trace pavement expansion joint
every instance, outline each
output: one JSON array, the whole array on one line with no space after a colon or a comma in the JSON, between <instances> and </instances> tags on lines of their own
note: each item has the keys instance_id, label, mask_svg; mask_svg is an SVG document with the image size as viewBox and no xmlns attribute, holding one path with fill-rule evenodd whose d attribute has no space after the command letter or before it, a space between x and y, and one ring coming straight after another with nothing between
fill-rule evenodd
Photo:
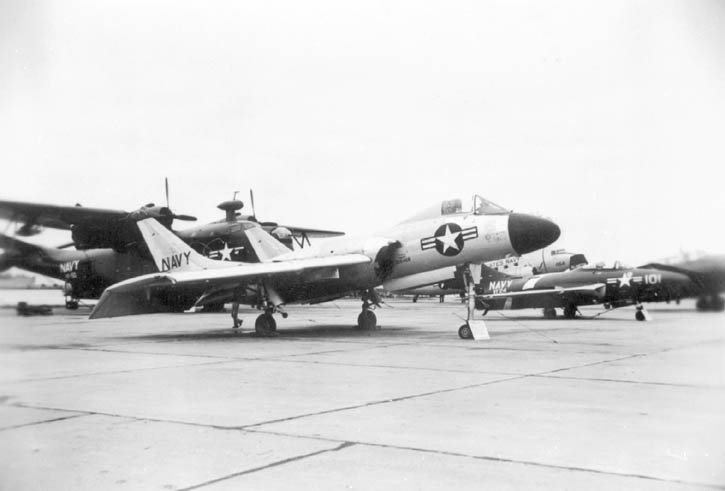
<instances>
[{"instance_id":1,"label":"pavement expansion joint","mask_svg":"<svg viewBox=\"0 0 725 491\"><path fill-rule=\"evenodd\" d=\"M189 364L178 364L161 366L105 371L91 372L76 374L24 379L19 380L18 382L30 382L56 380L70 379L97 376L131 373L149 371L155 370L202 366L222 364L237 361L233 359L220 360L197 363Z\"/></svg>"},{"instance_id":2,"label":"pavement expansion joint","mask_svg":"<svg viewBox=\"0 0 725 491\"><path fill-rule=\"evenodd\" d=\"M241 476L257 472L313 457L323 454L340 451L355 444L348 442L343 442L336 447L317 451L288 458L277 461L261 466L234 473L188 487L176 489L179 491L189 491L202 488L214 484Z\"/></svg>"},{"instance_id":3,"label":"pavement expansion joint","mask_svg":"<svg viewBox=\"0 0 725 491\"><path fill-rule=\"evenodd\" d=\"M35 426L62 421L83 417L89 416L92 414L84 413L76 414L69 415L37 421L3 427L0 427L0 432L4 431L13 430L26 427ZM19 405L15 407L24 407Z\"/></svg>"},{"instance_id":4,"label":"pavement expansion joint","mask_svg":"<svg viewBox=\"0 0 725 491\"><path fill-rule=\"evenodd\" d=\"M398 370L409 370L442 373L490 374L501 375L521 375L520 373L495 371L491 370L471 370L457 369L435 368L423 366L386 365L358 363L360 364L351 363L314 360L293 360L282 357L277 358L269 358L268 360L290 363L296 363L316 365L352 367L361 368L372 368Z\"/></svg>"},{"instance_id":5,"label":"pavement expansion joint","mask_svg":"<svg viewBox=\"0 0 725 491\"><path fill-rule=\"evenodd\" d=\"M649 381L641 381L621 379L604 378L594 377L580 377L560 375L540 374L531 374L532 377L548 378L566 380L583 380L595 382L617 383L650 386L656 386L699 389L716 390L725 390L725 388L721 386L709 385L676 383Z\"/></svg>"},{"instance_id":6,"label":"pavement expansion joint","mask_svg":"<svg viewBox=\"0 0 725 491\"><path fill-rule=\"evenodd\" d=\"M305 439L335 443L340 443L339 447L333 450L338 451L351 446L362 446L425 453L452 457L472 459L503 463L508 463L552 469L589 473L613 476L634 478L669 483L703 487L710 489L725 489L725 486L671 479L664 478L642 474L627 473L584 467L560 465L534 461L515 459L489 455L475 455L449 451L373 442L341 440L334 438L260 429L251 429L245 430L254 433L294 438ZM323 453L326 451L316 452Z\"/></svg>"},{"instance_id":7,"label":"pavement expansion joint","mask_svg":"<svg viewBox=\"0 0 725 491\"><path fill-rule=\"evenodd\" d=\"M525 378L530 375L523 374L516 376L462 386L442 389L421 393L402 396L348 406L292 416L236 427L233 429L246 429L259 427L265 425L291 421L299 419L363 408L403 401L440 394L447 393L479 387Z\"/></svg>"}]
</instances>

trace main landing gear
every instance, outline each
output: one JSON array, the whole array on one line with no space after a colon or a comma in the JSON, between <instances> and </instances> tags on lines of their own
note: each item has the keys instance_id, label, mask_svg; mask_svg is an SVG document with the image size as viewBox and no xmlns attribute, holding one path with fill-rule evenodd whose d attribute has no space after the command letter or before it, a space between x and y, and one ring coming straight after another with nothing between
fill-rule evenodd
<instances>
[{"instance_id":1,"label":"main landing gear","mask_svg":"<svg viewBox=\"0 0 725 491\"><path fill-rule=\"evenodd\" d=\"M578 311L577 306L573 304L569 304L564 307L564 317L568 319L573 319L575 318Z\"/></svg>"},{"instance_id":2,"label":"main landing gear","mask_svg":"<svg viewBox=\"0 0 725 491\"><path fill-rule=\"evenodd\" d=\"M557 312L555 308L549 308L551 307L547 308L543 308L543 314L544 318L549 319L553 319L557 317Z\"/></svg>"},{"instance_id":3,"label":"main landing gear","mask_svg":"<svg viewBox=\"0 0 725 491\"><path fill-rule=\"evenodd\" d=\"M635 319L638 321L642 321L651 320L651 317L647 311L641 303L637 303L636 306Z\"/></svg>"},{"instance_id":4,"label":"main landing gear","mask_svg":"<svg viewBox=\"0 0 725 491\"><path fill-rule=\"evenodd\" d=\"M362 296L363 303L362 304L362 310L357 319L357 328L367 330L375 329L377 326L377 320L372 308L378 304L375 294L369 291L365 291Z\"/></svg>"},{"instance_id":5,"label":"main landing gear","mask_svg":"<svg viewBox=\"0 0 725 491\"><path fill-rule=\"evenodd\" d=\"M283 302L281 298L270 286L263 285L258 289L259 296L257 308L264 310L263 314L259 315L255 321L255 333L260 336L271 337L277 335L276 331L277 327L273 314L277 312L281 313L283 318L287 318L288 314L282 310L280 306Z\"/></svg>"},{"instance_id":6,"label":"main landing gear","mask_svg":"<svg viewBox=\"0 0 725 491\"><path fill-rule=\"evenodd\" d=\"M711 295L706 295L702 296L697 300L696 305L697 310L702 311L721 311L725 310L725 300L717 294L713 294Z\"/></svg>"},{"instance_id":7,"label":"main landing gear","mask_svg":"<svg viewBox=\"0 0 725 491\"><path fill-rule=\"evenodd\" d=\"M277 327L276 322L272 314L279 311L284 319L288 317L287 312L283 312L277 307L265 309L265 313L259 315L255 321L255 331L258 336L272 337L277 335L276 331Z\"/></svg>"}]
</instances>

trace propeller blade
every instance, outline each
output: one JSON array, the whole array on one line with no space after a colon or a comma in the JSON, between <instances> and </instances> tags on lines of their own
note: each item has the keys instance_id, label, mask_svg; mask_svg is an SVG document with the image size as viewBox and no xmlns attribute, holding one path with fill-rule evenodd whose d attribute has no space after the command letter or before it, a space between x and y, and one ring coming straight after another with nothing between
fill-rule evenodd
<instances>
[{"instance_id":1,"label":"propeller blade","mask_svg":"<svg viewBox=\"0 0 725 491\"><path fill-rule=\"evenodd\" d=\"M165 177L165 187L166 203L166 207L169 208L169 192L168 177Z\"/></svg>"},{"instance_id":2,"label":"propeller blade","mask_svg":"<svg viewBox=\"0 0 725 491\"><path fill-rule=\"evenodd\" d=\"M188 215L182 215L184 214L179 215L175 214L173 216L174 219L184 221L196 221L197 219L196 217Z\"/></svg>"},{"instance_id":3,"label":"propeller blade","mask_svg":"<svg viewBox=\"0 0 725 491\"><path fill-rule=\"evenodd\" d=\"M253 191L250 187L250 201L252 209L252 216L256 218L256 214L254 200Z\"/></svg>"}]
</instances>

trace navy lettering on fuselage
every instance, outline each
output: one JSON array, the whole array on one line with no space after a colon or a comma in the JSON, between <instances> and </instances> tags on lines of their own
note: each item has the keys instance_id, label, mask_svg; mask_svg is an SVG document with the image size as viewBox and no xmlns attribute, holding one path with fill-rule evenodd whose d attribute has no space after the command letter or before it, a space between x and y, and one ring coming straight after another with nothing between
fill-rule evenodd
<instances>
[{"instance_id":1,"label":"navy lettering on fuselage","mask_svg":"<svg viewBox=\"0 0 725 491\"><path fill-rule=\"evenodd\" d=\"M500 280L498 281L493 281L489 282L489 288L490 293L494 294L501 293L506 293L511 286L514 280Z\"/></svg>"},{"instance_id":2,"label":"navy lettering on fuselage","mask_svg":"<svg viewBox=\"0 0 725 491\"><path fill-rule=\"evenodd\" d=\"M73 260L69 261L63 262L59 264L59 269L60 273L66 274L78 271L78 266L81 260Z\"/></svg>"},{"instance_id":3,"label":"navy lettering on fuselage","mask_svg":"<svg viewBox=\"0 0 725 491\"><path fill-rule=\"evenodd\" d=\"M70 261L66 261L59 264L59 271L63 276L66 280L75 279L78 277L78 272L80 260L74 260Z\"/></svg>"},{"instance_id":4,"label":"navy lettering on fuselage","mask_svg":"<svg viewBox=\"0 0 725 491\"><path fill-rule=\"evenodd\" d=\"M184 253L173 254L162 259L161 263L162 263L161 271L163 272L182 267L189 264L189 259L192 251L182 252Z\"/></svg>"}]
</instances>

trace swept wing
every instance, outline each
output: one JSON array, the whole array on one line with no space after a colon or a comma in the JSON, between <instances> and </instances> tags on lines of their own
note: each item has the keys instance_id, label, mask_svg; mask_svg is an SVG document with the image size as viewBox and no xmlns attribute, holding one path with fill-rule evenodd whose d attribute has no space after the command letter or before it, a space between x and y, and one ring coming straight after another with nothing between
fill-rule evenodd
<instances>
[{"instance_id":1,"label":"swept wing","mask_svg":"<svg viewBox=\"0 0 725 491\"><path fill-rule=\"evenodd\" d=\"M561 287L557 287L550 289L527 290L477 295L477 298L484 300L502 299L519 297L540 298L549 297L555 299L577 299L581 298L592 299L604 297L606 285L603 283L593 283L595 284L565 288Z\"/></svg>"},{"instance_id":2,"label":"swept wing","mask_svg":"<svg viewBox=\"0 0 725 491\"><path fill-rule=\"evenodd\" d=\"M172 311L174 305L182 304L189 307L202 297L243 286L254 286L273 279L288 282L304 283L313 282L317 278L330 276L330 271L342 267L370 263L371 259L363 254L347 254L323 257L280 261L274 259L276 250L282 251L277 241L260 228L254 231L253 247L263 252L266 262L250 264L246 263L226 263L210 260L198 254L181 240L153 219L147 219L137 223L160 272L134 278L121 282L106 289L90 316L91 319L146 313Z\"/></svg>"}]
</instances>

